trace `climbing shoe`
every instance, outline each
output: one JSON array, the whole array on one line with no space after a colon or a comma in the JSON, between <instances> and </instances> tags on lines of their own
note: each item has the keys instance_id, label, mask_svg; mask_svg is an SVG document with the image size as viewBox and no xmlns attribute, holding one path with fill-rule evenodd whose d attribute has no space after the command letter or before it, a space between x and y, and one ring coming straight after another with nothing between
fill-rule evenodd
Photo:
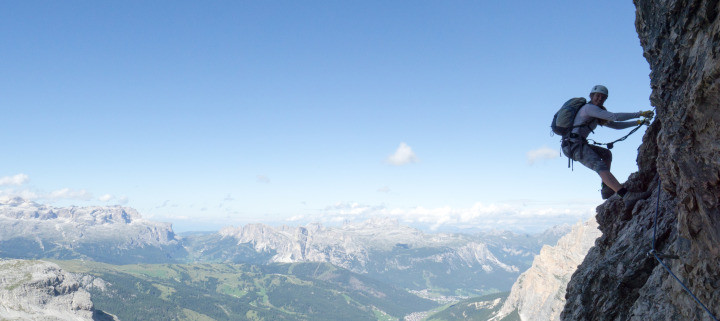
<instances>
[{"instance_id":1,"label":"climbing shoe","mask_svg":"<svg viewBox=\"0 0 720 321\"><path fill-rule=\"evenodd\" d=\"M608 186L603 183L601 183L601 196L603 200L605 200L609 198L616 193L614 191Z\"/></svg>"}]
</instances>

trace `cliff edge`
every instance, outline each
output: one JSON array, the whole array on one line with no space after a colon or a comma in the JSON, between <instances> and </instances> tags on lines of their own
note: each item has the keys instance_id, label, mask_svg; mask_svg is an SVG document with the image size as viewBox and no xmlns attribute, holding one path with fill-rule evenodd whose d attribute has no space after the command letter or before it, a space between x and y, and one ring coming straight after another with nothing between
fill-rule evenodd
<instances>
[{"instance_id":1,"label":"cliff edge","mask_svg":"<svg viewBox=\"0 0 720 321\"><path fill-rule=\"evenodd\" d=\"M597 220L603 233L569 282L566 294L566 304L561 316L562 320L713 320L710 316L682 287L649 252L652 247L656 207L658 211L656 250L663 253L677 255L679 259L663 259L665 263L707 307L716 318L720 317L720 20L720 0L670 0L666 1L636 0L636 27L645 56L650 65L652 93L650 99L656 110L657 117L644 136L637 159L639 171L631 175L625 186L646 192L650 195L627 207L616 195L597 208Z\"/></svg>"}]
</instances>

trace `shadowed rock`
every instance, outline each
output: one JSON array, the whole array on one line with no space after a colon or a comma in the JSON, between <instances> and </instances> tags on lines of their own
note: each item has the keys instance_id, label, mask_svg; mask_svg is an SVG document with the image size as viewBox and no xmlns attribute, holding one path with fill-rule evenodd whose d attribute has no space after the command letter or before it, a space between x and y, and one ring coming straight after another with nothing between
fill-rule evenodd
<instances>
[{"instance_id":1,"label":"shadowed rock","mask_svg":"<svg viewBox=\"0 0 720 321\"><path fill-rule=\"evenodd\" d=\"M637 13L636 26L645 57L651 66L652 103L656 108L657 118L646 132L638 156L639 171L630 177L627 184L636 190L645 191L649 195L627 208L620 199L612 198L597 208L597 220L603 233L573 276L568 286L566 298L567 302L562 315L562 320L710 320L709 316L648 252L652 247L654 212L659 209L656 248L660 252L677 255L679 259L665 261L669 267L710 310L717 317L720 313L720 210L718 198L720 194L720 63L720 1L660 1L636 0ZM658 192L658 181L663 185Z\"/></svg>"}]
</instances>

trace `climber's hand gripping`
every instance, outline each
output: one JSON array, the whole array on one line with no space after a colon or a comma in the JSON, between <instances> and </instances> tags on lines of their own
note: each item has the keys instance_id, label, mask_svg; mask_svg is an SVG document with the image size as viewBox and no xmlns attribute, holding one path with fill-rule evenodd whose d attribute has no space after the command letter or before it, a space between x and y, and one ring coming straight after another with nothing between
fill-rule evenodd
<instances>
[{"instance_id":1,"label":"climber's hand gripping","mask_svg":"<svg viewBox=\"0 0 720 321\"><path fill-rule=\"evenodd\" d=\"M647 110L649 111L642 111L640 112L640 116L647 118L649 120L653 118L654 116L654 112L651 110Z\"/></svg>"}]
</instances>

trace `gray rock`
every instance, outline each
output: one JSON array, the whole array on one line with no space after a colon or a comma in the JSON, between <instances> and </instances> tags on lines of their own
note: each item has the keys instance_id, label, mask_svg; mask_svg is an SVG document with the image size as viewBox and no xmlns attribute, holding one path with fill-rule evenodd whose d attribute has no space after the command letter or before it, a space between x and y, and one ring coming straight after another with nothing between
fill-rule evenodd
<instances>
[{"instance_id":1,"label":"gray rock","mask_svg":"<svg viewBox=\"0 0 720 321\"><path fill-rule=\"evenodd\" d=\"M89 292L82 288L78 277L72 274L64 272L60 267L53 263L41 261L13 260L0 260L0 320L11 320L75 321L86 320L115 320L112 316L94 310Z\"/></svg>"}]
</instances>

